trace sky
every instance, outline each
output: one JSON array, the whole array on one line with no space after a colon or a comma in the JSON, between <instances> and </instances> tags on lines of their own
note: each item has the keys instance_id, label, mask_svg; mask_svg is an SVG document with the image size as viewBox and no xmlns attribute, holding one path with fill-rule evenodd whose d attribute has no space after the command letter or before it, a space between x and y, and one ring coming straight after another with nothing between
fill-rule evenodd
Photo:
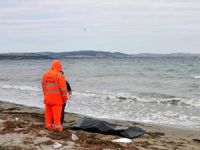
<instances>
[{"instance_id":1,"label":"sky","mask_svg":"<svg viewBox=\"0 0 200 150\"><path fill-rule=\"evenodd\" d=\"M42 51L59 52L64 51L87 50L117 51L130 54L139 53L175 53L179 52L184 53L200 53L200 0L8 0L0 0L0 53L17 52L38 52Z\"/></svg>"}]
</instances>

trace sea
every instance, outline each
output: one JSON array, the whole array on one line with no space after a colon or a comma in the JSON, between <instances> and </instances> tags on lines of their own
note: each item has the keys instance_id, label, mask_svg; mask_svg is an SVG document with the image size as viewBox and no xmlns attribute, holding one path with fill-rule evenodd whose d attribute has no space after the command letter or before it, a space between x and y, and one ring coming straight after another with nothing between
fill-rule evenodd
<instances>
[{"instance_id":1,"label":"sea","mask_svg":"<svg viewBox=\"0 0 200 150\"><path fill-rule=\"evenodd\" d=\"M133 57L129 58L66 58L61 60L66 78L72 87L73 93L68 102L65 111L100 118L113 119L165 125L190 128L200 128L200 57ZM43 72L49 69L52 61L51 59L41 59L37 60L0 60L0 100L37 107L44 108L42 91L41 86L41 79Z\"/></svg>"}]
</instances>

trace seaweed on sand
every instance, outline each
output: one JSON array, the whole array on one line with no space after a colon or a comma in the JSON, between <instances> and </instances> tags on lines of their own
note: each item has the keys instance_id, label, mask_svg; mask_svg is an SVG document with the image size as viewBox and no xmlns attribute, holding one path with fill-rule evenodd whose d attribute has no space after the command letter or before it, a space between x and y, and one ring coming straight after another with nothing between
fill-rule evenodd
<instances>
[{"instance_id":1,"label":"seaweed on sand","mask_svg":"<svg viewBox=\"0 0 200 150\"><path fill-rule=\"evenodd\" d=\"M26 123L21 121L6 121L2 124L4 124L4 128L2 130L0 134L4 134L8 133L19 132L15 129L24 128L26 125Z\"/></svg>"},{"instance_id":2,"label":"seaweed on sand","mask_svg":"<svg viewBox=\"0 0 200 150\"><path fill-rule=\"evenodd\" d=\"M70 131L66 130L62 131L63 132L57 131L51 130L53 131L49 131L48 137L55 140L66 140L66 141L70 139L71 139L71 135L72 135Z\"/></svg>"},{"instance_id":3,"label":"seaweed on sand","mask_svg":"<svg viewBox=\"0 0 200 150\"><path fill-rule=\"evenodd\" d=\"M90 133L83 131L78 131L77 134L78 138L79 136L79 140L78 142L81 146L82 147L87 147L85 148L91 147L92 149L99 150L106 149L104 148L112 149L129 150L138 150L137 148L133 146L131 147L125 147L117 143L114 143L110 141L104 140L99 138L97 134Z\"/></svg>"}]
</instances>

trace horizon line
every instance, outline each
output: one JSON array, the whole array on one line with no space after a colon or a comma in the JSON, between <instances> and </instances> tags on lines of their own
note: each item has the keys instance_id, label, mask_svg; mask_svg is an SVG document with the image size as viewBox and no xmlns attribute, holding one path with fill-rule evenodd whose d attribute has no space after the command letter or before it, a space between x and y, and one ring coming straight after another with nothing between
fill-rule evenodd
<instances>
[{"instance_id":1,"label":"horizon line","mask_svg":"<svg viewBox=\"0 0 200 150\"><path fill-rule=\"evenodd\" d=\"M34 54L39 53L60 53L67 52L65 53L72 52L82 52L86 51L95 52L103 52L114 53L118 53L130 55L142 55L140 54L147 55L163 55L178 54L187 54L200 55L200 53L195 53L183 52L179 52L163 53L153 53L149 52L133 53L126 53L118 51L107 51L101 50L103 51L99 50L74 50L70 51L58 51L60 52L52 51L45 51L29 52L0 52L0 54L27 54L36 53Z\"/></svg>"}]
</instances>

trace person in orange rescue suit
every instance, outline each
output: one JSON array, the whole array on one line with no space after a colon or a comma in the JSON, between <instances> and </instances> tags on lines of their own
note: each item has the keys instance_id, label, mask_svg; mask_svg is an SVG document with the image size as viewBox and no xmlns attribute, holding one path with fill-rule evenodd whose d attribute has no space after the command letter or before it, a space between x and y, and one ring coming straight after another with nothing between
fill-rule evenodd
<instances>
[{"instance_id":1,"label":"person in orange rescue suit","mask_svg":"<svg viewBox=\"0 0 200 150\"><path fill-rule=\"evenodd\" d=\"M62 106L67 102L68 98L68 94L66 85L66 81L64 76L61 71L62 71L62 66L60 61L58 60L54 60L49 70L44 73L42 79L42 87L44 96L45 112L45 120L46 128L52 130L50 129L55 130L62 131L63 129L61 122Z\"/></svg>"}]
</instances>

